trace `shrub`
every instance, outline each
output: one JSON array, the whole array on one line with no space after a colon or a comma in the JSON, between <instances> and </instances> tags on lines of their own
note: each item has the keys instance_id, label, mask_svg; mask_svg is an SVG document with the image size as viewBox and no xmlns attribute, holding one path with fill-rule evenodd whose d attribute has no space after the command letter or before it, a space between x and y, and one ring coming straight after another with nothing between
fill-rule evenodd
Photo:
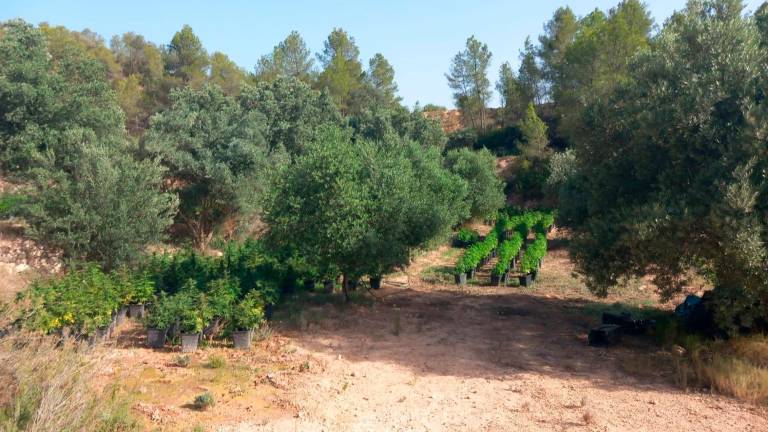
<instances>
[{"instance_id":1,"label":"shrub","mask_svg":"<svg viewBox=\"0 0 768 432\"><path fill-rule=\"evenodd\" d=\"M194 407L199 410L205 410L215 405L215 400L213 395L209 392L205 392L196 396L193 402Z\"/></svg>"},{"instance_id":2,"label":"shrub","mask_svg":"<svg viewBox=\"0 0 768 432\"><path fill-rule=\"evenodd\" d=\"M14 216L19 212L21 205L25 202L26 196L19 194L4 193L0 193L0 219L9 217Z\"/></svg>"},{"instance_id":3,"label":"shrub","mask_svg":"<svg viewBox=\"0 0 768 432\"><path fill-rule=\"evenodd\" d=\"M216 355L211 355L208 359L208 361L206 365L206 367L213 369L220 369L225 367L226 365L226 359L223 357Z\"/></svg>"},{"instance_id":4,"label":"shrub","mask_svg":"<svg viewBox=\"0 0 768 432\"><path fill-rule=\"evenodd\" d=\"M480 237L479 233L475 230L468 228L461 228L458 232L455 237L456 242L464 247L469 246L479 241Z\"/></svg>"},{"instance_id":5,"label":"shrub","mask_svg":"<svg viewBox=\"0 0 768 432\"><path fill-rule=\"evenodd\" d=\"M185 368L189 366L191 363L191 359L189 355L178 355L174 357L174 364L179 367Z\"/></svg>"},{"instance_id":6,"label":"shrub","mask_svg":"<svg viewBox=\"0 0 768 432\"><path fill-rule=\"evenodd\" d=\"M463 178L469 186L469 199L471 216L477 218L483 218L491 214L504 204L505 195L503 190L504 186L503 182L496 173L496 159L488 150L484 149L475 151L466 148L450 151L446 157L446 164L449 170Z\"/></svg>"},{"instance_id":7,"label":"shrub","mask_svg":"<svg viewBox=\"0 0 768 432\"><path fill-rule=\"evenodd\" d=\"M264 302L262 297L258 291L250 291L234 308L232 315L232 322L235 330L250 330L260 325L264 320Z\"/></svg>"}]
</instances>

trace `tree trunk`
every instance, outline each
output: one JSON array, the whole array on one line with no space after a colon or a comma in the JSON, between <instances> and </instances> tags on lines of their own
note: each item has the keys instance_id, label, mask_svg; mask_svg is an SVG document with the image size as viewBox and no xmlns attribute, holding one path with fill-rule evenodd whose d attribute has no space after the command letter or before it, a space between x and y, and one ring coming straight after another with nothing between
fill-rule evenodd
<instances>
[{"instance_id":1,"label":"tree trunk","mask_svg":"<svg viewBox=\"0 0 768 432\"><path fill-rule=\"evenodd\" d=\"M342 280L342 290L344 297L345 302L349 302L348 282L348 277L346 273L343 273Z\"/></svg>"}]
</instances>

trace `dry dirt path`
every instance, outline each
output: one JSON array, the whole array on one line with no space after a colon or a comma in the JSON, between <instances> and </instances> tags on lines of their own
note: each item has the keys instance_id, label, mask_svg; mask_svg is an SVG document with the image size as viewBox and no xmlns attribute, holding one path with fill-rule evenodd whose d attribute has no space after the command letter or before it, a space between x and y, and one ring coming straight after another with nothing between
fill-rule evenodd
<instances>
[{"instance_id":1,"label":"dry dirt path","mask_svg":"<svg viewBox=\"0 0 768 432\"><path fill-rule=\"evenodd\" d=\"M325 306L308 311L303 330L283 333L298 355L313 358L318 366L286 392L296 409L292 416L273 420L260 426L246 423L226 430L297 431L588 431L767 431L768 421L765 410L723 397L682 391L670 384L671 370L658 366L664 358L646 343L630 341L618 349L598 349L585 346L586 330L595 322L581 311L593 302L570 276L571 263L555 243L535 289L524 293L519 288L471 287L462 290L448 283L427 283L418 276L431 266L447 264L451 256L445 247L417 259L406 276L397 277L375 295L381 298L369 307L351 307L341 311Z\"/></svg>"}]
</instances>

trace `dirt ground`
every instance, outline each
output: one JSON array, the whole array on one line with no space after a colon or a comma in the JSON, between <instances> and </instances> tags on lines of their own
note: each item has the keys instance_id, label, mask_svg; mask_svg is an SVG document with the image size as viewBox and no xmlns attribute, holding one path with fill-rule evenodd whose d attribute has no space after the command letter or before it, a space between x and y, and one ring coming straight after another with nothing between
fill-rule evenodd
<instances>
[{"instance_id":1,"label":"dirt ground","mask_svg":"<svg viewBox=\"0 0 768 432\"><path fill-rule=\"evenodd\" d=\"M600 310L617 300L640 308L655 305L655 295L640 283L611 298L597 302L571 274L572 268L561 242L554 240L537 284L529 289L480 286L455 287L446 272L459 252L446 246L419 257L407 271L386 280L383 289L374 292L375 299L344 306L324 304L307 307L283 322L272 337L245 354L222 348L209 348L192 355L192 365L184 369L174 365L174 351L159 352L138 348L140 337L128 331L107 351L112 353L112 365L104 368L103 377L120 382L134 397L134 410L145 419L148 427L160 430L189 430L198 425L209 431L653 431L768 431L768 414L766 409L698 391L684 391L674 384L673 355L659 351L648 340L626 338L620 347L609 349L587 347L586 334ZM217 405L207 412L194 411L189 405L195 394L210 390L217 398ZM212 355L226 357L227 367L211 370L204 364ZM487 273L479 274L479 281L488 281Z\"/></svg>"}]
</instances>

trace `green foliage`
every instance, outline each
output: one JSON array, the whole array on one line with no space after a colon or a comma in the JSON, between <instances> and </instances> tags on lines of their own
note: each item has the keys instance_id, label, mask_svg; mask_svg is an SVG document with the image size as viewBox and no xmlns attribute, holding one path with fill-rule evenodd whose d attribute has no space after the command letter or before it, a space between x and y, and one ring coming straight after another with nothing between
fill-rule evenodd
<instances>
[{"instance_id":1,"label":"green foliage","mask_svg":"<svg viewBox=\"0 0 768 432\"><path fill-rule=\"evenodd\" d=\"M428 119L418 110L411 111L399 105L387 105L372 103L348 118L349 125L354 129L356 137L381 141L390 139L394 136L420 143L423 147L433 147L441 151L445 145L447 138L438 121Z\"/></svg>"},{"instance_id":2,"label":"green foliage","mask_svg":"<svg viewBox=\"0 0 768 432\"><path fill-rule=\"evenodd\" d=\"M41 31L19 19L0 23L0 168L9 172L23 174L34 168L74 170L79 165L83 147L98 146L111 149L118 149L123 146L123 114L109 85L103 64L93 59L80 47L68 45L54 56L50 55L49 45Z\"/></svg>"},{"instance_id":3,"label":"green foliage","mask_svg":"<svg viewBox=\"0 0 768 432\"><path fill-rule=\"evenodd\" d=\"M446 155L446 163L449 170L463 178L468 184L469 188L470 214L476 218L483 218L491 214L504 204L505 199L503 182L496 173L496 158L486 149L474 151L465 148L451 151Z\"/></svg>"},{"instance_id":4,"label":"green foliage","mask_svg":"<svg viewBox=\"0 0 768 432\"><path fill-rule=\"evenodd\" d=\"M589 105L581 119L584 134L577 140L576 151L580 192L569 207L581 208L581 218L569 222L577 229L572 247L579 271L588 276L589 287L603 295L623 277L653 275L662 294L668 298L687 286L686 272L708 275L718 291L725 293L716 317L718 325L732 333L746 306L760 305L768 289L764 272L766 265L766 158L763 150L766 119L763 89L768 81L765 65L768 58L756 20L744 15L741 1L690 1L687 8L674 16L654 38L649 48L636 57L628 67L627 78L606 98Z\"/></svg>"},{"instance_id":5,"label":"green foliage","mask_svg":"<svg viewBox=\"0 0 768 432\"><path fill-rule=\"evenodd\" d=\"M264 322L264 301L260 292L254 290L245 295L235 306L231 316L234 330L251 330L260 325Z\"/></svg>"},{"instance_id":6,"label":"green foliage","mask_svg":"<svg viewBox=\"0 0 768 432\"><path fill-rule=\"evenodd\" d=\"M537 115L533 104L532 103L527 106L526 114L517 126L521 134L521 140L517 145L523 157L529 160L540 159L547 156L549 140L547 134L547 126Z\"/></svg>"},{"instance_id":7,"label":"green foliage","mask_svg":"<svg viewBox=\"0 0 768 432\"><path fill-rule=\"evenodd\" d=\"M540 261L546 254L547 248L547 239L545 234L538 233L533 242L527 246L520 263L520 268L523 273L529 273L537 269L538 269Z\"/></svg>"},{"instance_id":8,"label":"green foliage","mask_svg":"<svg viewBox=\"0 0 768 432\"><path fill-rule=\"evenodd\" d=\"M161 158L162 162L168 169L167 175L177 186L180 197L179 222L184 223L192 235L195 247L203 250L210 242L214 229L225 220L233 218L244 222L257 211L258 199L263 192L265 175L276 160L269 151L262 134L264 122L259 112L244 110L237 101L227 96L216 86L206 85L200 90L185 88L171 92L172 105L169 109L153 117L150 129L147 133L145 144L148 152Z\"/></svg>"},{"instance_id":9,"label":"green foliage","mask_svg":"<svg viewBox=\"0 0 768 432\"><path fill-rule=\"evenodd\" d=\"M246 72L243 70L226 55L220 52L215 52L210 58L210 70L208 78L208 82L221 88L224 93L229 96L234 96L239 94L246 81Z\"/></svg>"},{"instance_id":10,"label":"green foliage","mask_svg":"<svg viewBox=\"0 0 768 432\"><path fill-rule=\"evenodd\" d=\"M206 362L206 367L213 369L220 369L226 367L227 363L225 358L221 356L215 355L211 355L208 359L207 364Z\"/></svg>"},{"instance_id":11,"label":"green foliage","mask_svg":"<svg viewBox=\"0 0 768 432\"><path fill-rule=\"evenodd\" d=\"M359 60L359 49L355 44L355 40L345 30L335 27L324 43L324 50L317 56L324 68L318 77L316 85L321 89L326 89L342 113L349 113L351 108L350 104L352 95L363 86L363 67Z\"/></svg>"},{"instance_id":12,"label":"green foliage","mask_svg":"<svg viewBox=\"0 0 768 432\"><path fill-rule=\"evenodd\" d=\"M499 247L497 264L491 272L495 275L500 276L508 271L511 261L519 252L523 244L523 239L519 233L514 232L509 239L503 241Z\"/></svg>"},{"instance_id":13,"label":"green foliage","mask_svg":"<svg viewBox=\"0 0 768 432\"><path fill-rule=\"evenodd\" d=\"M364 140L352 141L349 133L335 128L326 128L319 139L307 148L307 152L296 159L293 165L283 167L273 179L272 192L266 204L265 219L270 227L268 242L294 251L311 265L324 273L333 268L353 277L365 274L383 274L409 262L411 250L444 233L468 214L465 202L466 188L461 179L442 168L442 159L436 149L422 147L415 143L390 137L385 142L375 143Z\"/></svg>"},{"instance_id":14,"label":"green foliage","mask_svg":"<svg viewBox=\"0 0 768 432\"><path fill-rule=\"evenodd\" d=\"M161 192L163 170L156 161L136 161L128 155L111 153L98 149L88 149L79 157L80 162L71 174L61 171L36 171L32 190L22 212L30 227L30 235L63 251L66 257L78 261L98 262L106 270L134 262L147 245L159 242L164 238L166 229L172 224L177 206L176 196Z\"/></svg>"},{"instance_id":15,"label":"green foliage","mask_svg":"<svg viewBox=\"0 0 768 432\"><path fill-rule=\"evenodd\" d=\"M465 273L477 267L483 259L487 258L498 245L499 243L499 236L496 230L492 230L484 239L468 248L457 262L455 268L455 273L458 274Z\"/></svg>"},{"instance_id":16,"label":"green foliage","mask_svg":"<svg viewBox=\"0 0 768 432\"><path fill-rule=\"evenodd\" d=\"M4 219L9 217L14 216L19 213L23 203L26 201L27 196L22 194L8 193L0 193L0 218Z\"/></svg>"},{"instance_id":17,"label":"green foliage","mask_svg":"<svg viewBox=\"0 0 768 432\"><path fill-rule=\"evenodd\" d=\"M209 57L201 42L189 25L184 25L181 30L175 33L170 43L164 53L165 68L169 75L177 79L184 84L196 88L200 88L207 78L207 71L209 64Z\"/></svg>"},{"instance_id":18,"label":"green foliage","mask_svg":"<svg viewBox=\"0 0 768 432\"><path fill-rule=\"evenodd\" d=\"M62 277L33 283L30 289L20 294L17 300L22 310L21 317L24 321L24 325L31 329L49 333L60 329L65 326L71 327L76 334L91 335L96 329L107 327L112 319L112 315L119 307L135 301L139 296L143 296L148 283L144 277L138 276L127 277L123 272L104 273L98 267L91 265L79 270L72 270Z\"/></svg>"},{"instance_id":19,"label":"green foliage","mask_svg":"<svg viewBox=\"0 0 768 432\"><path fill-rule=\"evenodd\" d=\"M199 410L207 410L215 405L215 398L210 392L206 392L196 396L193 402L194 407Z\"/></svg>"},{"instance_id":20,"label":"green foliage","mask_svg":"<svg viewBox=\"0 0 768 432\"><path fill-rule=\"evenodd\" d=\"M269 55L262 56L259 60L256 66L256 77L259 82L270 82L280 78L292 78L307 83L311 82L315 73L313 69L314 63L310 52L301 36L298 32L293 31L281 42L277 45Z\"/></svg>"},{"instance_id":21,"label":"green foliage","mask_svg":"<svg viewBox=\"0 0 768 432\"><path fill-rule=\"evenodd\" d=\"M455 240L463 246L470 246L480 240L480 236L477 231L469 228L461 228L455 236Z\"/></svg>"},{"instance_id":22,"label":"green foliage","mask_svg":"<svg viewBox=\"0 0 768 432\"><path fill-rule=\"evenodd\" d=\"M148 309L144 320L144 324L147 328L156 329L167 330L176 320L174 299L163 292L160 292L155 300Z\"/></svg>"},{"instance_id":23,"label":"green foliage","mask_svg":"<svg viewBox=\"0 0 768 432\"><path fill-rule=\"evenodd\" d=\"M262 114L265 121L265 125L262 134L270 149L284 148L292 155L302 154L305 145L316 138L320 125L342 125L341 116L327 93L314 90L307 84L295 78L278 78L267 82L260 82L257 86L244 89L239 101L245 111L256 111Z\"/></svg>"}]
</instances>

